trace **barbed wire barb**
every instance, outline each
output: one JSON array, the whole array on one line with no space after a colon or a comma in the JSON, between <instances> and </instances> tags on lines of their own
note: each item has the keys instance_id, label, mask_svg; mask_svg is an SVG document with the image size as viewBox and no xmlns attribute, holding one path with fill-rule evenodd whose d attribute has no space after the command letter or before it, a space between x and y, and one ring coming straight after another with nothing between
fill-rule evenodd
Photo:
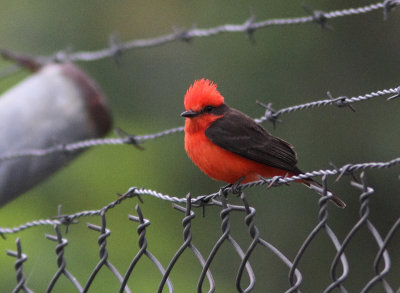
<instances>
[{"instance_id":1,"label":"barbed wire barb","mask_svg":"<svg viewBox=\"0 0 400 293\"><path fill-rule=\"evenodd\" d=\"M394 95L387 98L388 101L395 99L399 97L400 97L400 86L394 89L396 92Z\"/></svg>"},{"instance_id":2,"label":"barbed wire barb","mask_svg":"<svg viewBox=\"0 0 400 293\"><path fill-rule=\"evenodd\" d=\"M332 26L327 24L327 19L324 12L320 10L312 10L308 5L304 4L302 4L302 8L311 16L314 22L320 25L322 29L333 30L333 28Z\"/></svg>"},{"instance_id":3,"label":"barbed wire barb","mask_svg":"<svg viewBox=\"0 0 400 293\"><path fill-rule=\"evenodd\" d=\"M391 10L393 10L395 7L400 6L400 1L398 0L385 0L383 3L383 15L384 15L383 19L386 20L387 20L387 16Z\"/></svg>"}]
</instances>

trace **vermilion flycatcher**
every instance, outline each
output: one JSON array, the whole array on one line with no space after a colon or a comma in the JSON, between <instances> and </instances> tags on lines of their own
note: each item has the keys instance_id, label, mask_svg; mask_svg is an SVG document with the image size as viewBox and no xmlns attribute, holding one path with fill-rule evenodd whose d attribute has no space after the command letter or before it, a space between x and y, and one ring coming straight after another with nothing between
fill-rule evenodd
<instances>
[{"instance_id":1,"label":"vermilion flycatcher","mask_svg":"<svg viewBox=\"0 0 400 293\"><path fill-rule=\"evenodd\" d=\"M297 162L297 157L292 145L281 139L273 136L266 130L247 115L224 104L224 98L217 89L216 84L206 79L202 79L194 82L187 91L184 100L185 111L181 115L185 118L185 150L194 163L206 174L212 178L233 184L237 182L245 183L260 180L260 177L289 176L303 174L296 166ZM320 184L311 179L305 179L298 181L322 194L322 189ZM331 200L343 209L346 205L342 200L332 194Z\"/></svg>"}]
</instances>

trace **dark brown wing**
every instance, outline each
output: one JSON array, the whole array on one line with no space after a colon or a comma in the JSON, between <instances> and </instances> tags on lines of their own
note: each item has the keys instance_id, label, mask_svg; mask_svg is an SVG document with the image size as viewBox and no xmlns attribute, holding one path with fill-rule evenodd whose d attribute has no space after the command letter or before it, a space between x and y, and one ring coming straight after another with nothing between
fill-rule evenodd
<instances>
[{"instance_id":1,"label":"dark brown wing","mask_svg":"<svg viewBox=\"0 0 400 293\"><path fill-rule=\"evenodd\" d=\"M266 131L263 127L254 122L254 120L237 110L229 107L224 104L214 110L215 114L222 114L225 116L212 123L210 127L205 131L205 135L215 144L227 150L246 158L269 166L285 170L297 174L302 172L296 167L297 161L296 153L291 145L283 140L273 136Z\"/></svg>"}]
</instances>

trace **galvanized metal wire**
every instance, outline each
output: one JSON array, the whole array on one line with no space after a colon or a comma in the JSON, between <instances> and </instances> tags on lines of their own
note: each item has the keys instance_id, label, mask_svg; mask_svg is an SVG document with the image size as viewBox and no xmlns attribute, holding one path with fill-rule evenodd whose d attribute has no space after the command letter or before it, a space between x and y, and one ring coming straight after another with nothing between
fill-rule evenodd
<instances>
[{"instance_id":1,"label":"galvanized metal wire","mask_svg":"<svg viewBox=\"0 0 400 293\"><path fill-rule=\"evenodd\" d=\"M368 184L366 178L367 170L393 168L400 165L400 157L396 157L386 162L364 162L356 164L347 164L341 167L322 170L316 170L289 177L260 178L259 181L225 187L213 193L194 197L189 194L185 196L170 195L144 187L131 187L116 200L98 209L81 211L71 214L59 214L53 218L34 220L15 227L0 227L0 236L17 233L21 235L16 241L16 250L6 250L7 255L15 259L16 284L12 292L33 292L34 287L30 289L24 271L24 263L28 261L28 255L22 252L23 232L39 226L48 226L56 235L45 233L45 238L55 243L55 260L54 273L48 281L45 292L54 292L56 284L63 278L68 280L78 292L88 292L96 279L101 278L99 272L104 270L119 282L118 292L134 292L127 285L138 268L138 264L145 259L149 260L159 274L152 277L159 282L157 292L174 292L174 283L170 276L185 253L191 253L201 269L197 283L197 292L216 292L217 285L211 266L226 245L231 246L234 255L241 261L236 270L235 286L238 292L253 292L257 283L256 272L252 265L252 257L256 248L268 251L281 263L287 267L287 287L281 290L287 292L301 292L305 277L301 267L317 236L326 237L335 251L329 270L330 280L322 292L332 292L337 289L341 292L349 292L347 282L351 269L351 263L348 256L350 252L349 247L361 230L366 230L378 248L371 268L374 274L364 285L360 292L370 292L375 289L384 292L400 292L400 285L391 283L387 276L393 268L389 246L400 229L400 216L394 221L386 234L380 231L370 217L370 198L375 192L374 187ZM256 186L277 187L292 182L311 177L322 177L323 195L319 200L319 205L316 224L306 236L294 256L290 257L276 243L266 240L268 236L261 233L256 218L258 208L249 204L246 195L247 190ZM107 224L108 211L137 198L140 202L146 196L152 197L162 202L172 202L174 209L183 214L182 219L183 243L171 253L169 262L163 264L160 256L150 252L146 233L151 221L144 216L139 203L135 207L135 215L128 215L128 220L137 224L138 246L127 268L120 268L110 260L107 240L111 237L111 230ZM326 12L309 10L309 15L295 18L278 18L256 22L252 16L242 24L234 25L227 24L207 29L180 30L159 37L122 43L111 42L110 47L102 50L87 52L59 52L49 59L60 61L90 61L116 56L128 50L158 46L177 41L187 41L194 38L209 37L224 33L243 32L250 35L255 31L266 27L311 23L317 23L325 28L329 28L327 21L334 18L364 14L382 9L385 20L392 9L400 5L400 1L386 0L361 7ZM72 224L79 225L78 220L90 217L99 217L102 225L86 224L90 230L99 233L97 242L99 251L97 264L92 268L89 277L85 279L67 268L66 252L69 242L61 228ZM337 234L329 222L330 218L328 207L330 195L327 190L327 176L335 176L339 179L350 174L359 179L350 183L360 194L359 217L343 238ZM46 149L22 151L0 155L0 162L26 157L42 157L56 153L75 152L82 149L104 145L119 145L128 144L139 145L147 141L182 132L184 127L176 127L153 134L121 136L117 138L95 139L63 145L55 145ZM400 87L393 87L353 97L342 96L335 98L328 91L328 99L320 99L307 103L274 110L270 104L258 103L267 110L262 117L254 120L259 123L269 121L275 124L285 114L297 111L328 106L347 107L354 111L353 104L388 95L390 101L400 96ZM220 208L220 233L209 251L202 251L198 249L193 238L192 224L196 216L196 211L206 208ZM248 229L249 244L245 246L239 244L231 230L232 226L231 217L234 212L241 215ZM240 204L229 204L229 197L232 193L240 197ZM2 240L6 245L13 246L6 240Z\"/></svg>"},{"instance_id":2,"label":"galvanized metal wire","mask_svg":"<svg viewBox=\"0 0 400 293\"><path fill-rule=\"evenodd\" d=\"M216 284L210 267L225 243L231 246L241 261L237 269L236 286L238 292L250 292L254 290L256 282L256 275L251 264L251 256L257 247L268 250L288 267L288 287L285 292L300 292L303 281L303 276L299 267L305 255L317 235L325 233L337 253L332 261L330 272L332 282L328 284L324 292L331 292L337 288L342 292L348 292L345 283L350 271L350 266L346 253L348 246L362 228L368 229L378 249L373 266L375 274L365 285L361 292L367 292L380 285L385 292L396 292L393 285L385 278L391 269L391 259L387 247L400 228L400 218L395 222L386 235L382 235L369 218L369 198L375 190L366 183L364 172L360 176L360 182L352 182L353 186L360 190L360 218L342 241L328 224L329 217L327 207L329 196L326 180L326 176L336 176L338 180L343 176L370 169L384 169L400 165L400 157L384 162L367 162L355 164L347 164L337 168L322 170L316 170L289 177L262 178L258 181L244 184L236 184L222 188L218 192L194 197L188 195L184 197L168 195L155 190L142 187L131 187L116 200L96 210L88 210L66 215L59 213L55 218L34 220L12 228L0 227L0 235L14 234L38 226L53 226L57 235L45 234L46 238L57 243L56 250L57 270L49 281L46 292L52 292L57 282L63 277L69 280L78 292L88 292L99 271L106 269L120 282L119 292L132 292L127 284L140 260L145 256L152 262L160 274L159 293L165 288L170 292L174 292L174 286L169 277L184 251L190 250L196 258L202 268L197 285L197 292L203 292L207 281L208 292L215 292ZM275 245L263 239L255 222L256 208L248 204L244 190L257 186L275 187L292 182L317 176L323 176L323 195L319 202L318 222L307 237L292 260ZM182 223L184 242L172 256L171 261L164 266L157 257L148 250L146 230L150 223L150 219L145 219L138 204L136 208L137 216L129 216L130 220L138 222L139 249L126 271L122 273L108 259L107 239L111 232L106 223L107 212L132 198L138 198L141 202L143 196L150 196L162 201L172 202L175 209L185 213ZM98 240L100 259L87 280L80 280L67 269L64 254L68 241L60 231L60 226L78 223L79 219L94 216L101 217L101 226L88 224L88 228L100 233ZM218 205L221 209L221 234L206 257L192 242L191 223L195 216L194 208ZM344 106L383 95L392 95L389 99L393 99L399 95L399 88L393 88L351 98L340 97L285 108L274 112L268 104L266 114L256 122L268 120L275 122L281 114L328 105ZM117 139L95 140L44 150L26 152L2 157L3 160L32 155L44 156L51 152L74 150L90 146L126 143L134 144L182 131L182 126L154 134L139 136L128 136ZM249 247L241 247L230 231L230 215L234 212L242 213L249 230L250 243ZM27 261L27 255L22 253L21 240L17 239L17 251L7 250L7 254L17 259L15 264L17 283L14 291L34 292L27 286L22 264ZM229 205L226 196L231 193L240 195L243 205ZM247 284L243 284L242 278L249 280Z\"/></svg>"},{"instance_id":3,"label":"galvanized metal wire","mask_svg":"<svg viewBox=\"0 0 400 293\"><path fill-rule=\"evenodd\" d=\"M278 26L288 26L304 24L315 23L324 28L332 28L326 22L332 19L365 14L380 10L382 10L384 20L388 19L388 14L395 8L400 5L400 0L386 0L379 2L356 8L350 8L325 12L321 10L313 10L307 7L304 7L308 15L299 17L285 18L276 18L255 22L255 15L250 15L250 17L241 24L225 24L210 28L176 29L171 33L152 38L132 40L125 42L121 42L113 34L109 38L109 47L94 51L86 51L72 52L71 49L61 50L51 56L40 57L37 61L44 62L58 62L93 61L108 58L119 58L124 53L133 50L156 47L179 41L187 42L196 38L201 38L210 37L226 33L244 33L251 37L255 31ZM15 64L0 71L0 78L7 75L12 74L18 70Z\"/></svg>"},{"instance_id":4,"label":"galvanized metal wire","mask_svg":"<svg viewBox=\"0 0 400 293\"><path fill-rule=\"evenodd\" d=\"M382 10L384 18L386 21L388 13L400 4L399 0L387 0L355 8L351 8L326 12L318 10L305 9L309 15L298 17L269 19L257 22L253 14L241 24L225 24L210 28L176 29L171 33L152 38L133 40L125 42L118 42L112 36L110 39L110 44L108 48L95 51L89 51L71 52L67 50L60 51L50 57L43 57L42 60L55 60L60 62L71 61L90 61L113 57L119 57L125 52L137 49L156 47L178 41L188 42L192 39L210 37L226 33L244 33L250 36L257 30L279 26L288 26L312 23L318 24L325 28L329 28L327 21L335 18L339 18L370 13L375 11Z\"/></svg>"},{"instance_id":5,"label":"galvanized metal wire","mask_svg":"<svg viewBox=\"0 0 400 293\"><path fill-rule=\"evenodd\" d=\"M107 145L122 145L129 144L137 146L149 140L154 140L166 136L178 133L182 133L185 127L182 126L164 130L153 134L137 135L127 135L123 137L115 138L103 138L80 141L68 144L59 144L43 149L31 149L9 153L0 155L0 162L10 160L27 157L42 157L51 155L57 153L65 154L68 153L73 153L83 149ZM307 110L327 106L334 106L341 107L350 106L354 103L365 101L382 96L389 95L391 96L386 100L392 100L400 96L400 87L393 88L385 89L350 98L344 97L325 99L287 107L276 111L271 108L271 104L257 103L266 109L265 113L262 117L254 119L257 123L261 123L265 121L270 121L275 124L281 115L302 110ZM120 134L121 130L116 132Z\"/></svg>"},{"instance_id":6,"label":"galvanized metal wire","mask_svg":"<svg viewBox=\"0 0 400 293\"><path fill-rule=\"evenodd\" d=\"M400 218L395 221L386 236L381 234L369 218L369 197L374 193L374 189L366 183L364 170L361 174L359 182L351 182L352 186L360 190L360 217L342 241L328 224L329 217L327 206L331 196L327 191L327 182L326 177L339 174L343 171L347 172L372 168L388 168L400 164L400 157L387 162L376 162L350 165L334 170L322 170L306 173L301 178L323 175L323 195L319 201L318 222L306 238L292 261L273 244L263 239L255 222L256 214L256 207L250 206L243 190L258 185L278 186L299 179L299 176L261 180L256 184L247 184L233 188L221 188L217 193L193 198L189 195L181 198L162 194L145 188L131 188L116 200L98 210L86 211L68 215L58 215L56 219L50 219L29 222L14 228L0 228L1 235L20 233L26 229L41 225L49 225L55 227L56 236L46 234L47 239L57 242L56 251L58 268L49 282L47 292L51 292L59 279L63 276L69 280L79 292L88 292L99 271L105 266L114 275L121 284L119 292L131 292L127 283L140 259L145 256L151 261L160 273L160 280L158 292L162 292L165 286L169 292L174 292L173 282L168 278L171 272L185 250L189 249L197 259L202 268L197 287L197 292L203 292L204 283L207 278L208 292L215 292L216 285L210 267L224 243L230 244L241 261L237 269L236 286L238 292L251 292L254 288L256 281L256 275L251 265L251 256L257 246L269 251L288 267L288 289L284 292L300 292L303 279L299 266L315 237L324 232L335 249L336 254L332 261L330 273L332 281L323 292L331 292L337 287L343 292L347 292L344 282L348 276L350 269L350 265L346 255L346 251L350 243L356 236L361 228L367 229L379 248L372 266L376 274L365 286L361 292L368 292L379 283L385 292L396 292L393 286L384 278L391 268L390 254L386 248L395 235L400 229ZM129 219L139 223L137 230L139 237L139 250L126 271L122 273L108 260L107 239L110 235L110 231L106 224L106 216L108 211L131 198L144 195L153 196L159 199L174 202L174 208L185 213L182 221L184 242L173 255L169 264L163 266L156 256L149 252L146 236L146 230L151 220L145 219L139 205L135 205L137 216L129 216ZM102 222L101 226L88 224L88 228L100 232L98 240L100 260L93 270L88 280L82 285L76 276L67 270L64 254L68 241L60 232L60 226L75 223L79 217L100 216ZM221 208L221 235L206 257L200 252L192 242L191 223L195 217L194 208L203 206L217 206ZM230 232L231 223L229 219L232 212L238 212L243 214L244 220L249 229L249 236L252 241L248 247L241 247ZM16 258L17 285L15 291L33 292L26 285L23 270L23 263L27 260L27 256L22 253L21 244L18 238L16 252L8 250L7 254ZM229 204L226 198L228 193L239 194L243 205L235 205ZM246 285L241 284L244 273L249 281ZM384 263L381 270L380 263Z\"/></svg>"}]
</instances>

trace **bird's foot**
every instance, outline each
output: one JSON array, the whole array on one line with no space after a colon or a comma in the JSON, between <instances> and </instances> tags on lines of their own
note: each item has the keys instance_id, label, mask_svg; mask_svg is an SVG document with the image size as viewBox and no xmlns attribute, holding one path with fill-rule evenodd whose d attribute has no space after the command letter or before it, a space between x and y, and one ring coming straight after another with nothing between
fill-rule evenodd
<instances>
[{"instance_id":1,"label":"bird's foot","mask_svg":"<svg viewBox=\"0 0 400 293\"><path fill-rule=\"evenodd\" d=\"M244 178L244 176L240 177L235 183L231 184L228 184L224 186L220 189L224 195L225 197L230 192L233 194L239 194L241 193L241 189L240 185Z\"/></svg>"},{"instance_id":2,"label":"bird's foot","mask_svg":"<svg viewBox=\"0 0 400 293\"><path fill-rule=\"evenodd\" d=\"M233 184L228 184L220 188L220 193L221 193L226 197L228 195L229 191L231 191Z\"/></svg>"}]
</instances>

